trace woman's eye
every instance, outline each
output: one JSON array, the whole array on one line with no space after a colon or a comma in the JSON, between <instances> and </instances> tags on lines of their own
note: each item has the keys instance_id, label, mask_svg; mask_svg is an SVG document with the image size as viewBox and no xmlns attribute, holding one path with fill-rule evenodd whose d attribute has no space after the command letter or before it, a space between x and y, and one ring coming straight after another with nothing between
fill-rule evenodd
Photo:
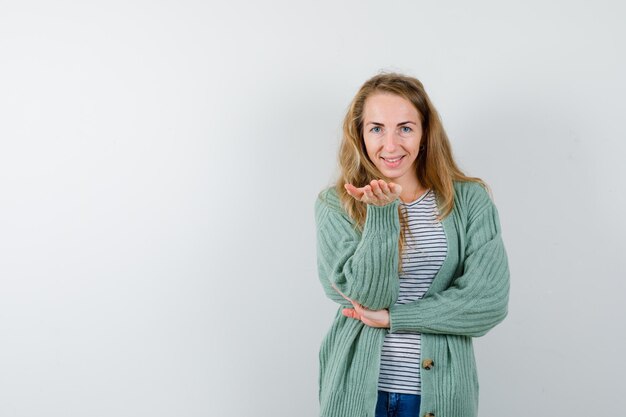
<instances>
[{"instance_id":1,"label":"woman's eye","mask_svg":"<svg viewBox=\"0 0 626 417\"><path fill-rule=\"evenodd\" d=\"M378 126L373 127L370 131L370 132L376 133L379 133L380 131L380 127ZM376 130L377 129L379 130Z\"/></svg>"},{"instance_id":2,"label":"woman's eye","mask_svg":"<svg viewBox=\"0 0 626 417\"><path fill-rule=\"evenodd\" d=\"M411 128L407 126L403 126L402 129L407 129L402 131L405 133L408 133L412 131L412 129Z\"/></svg>"}]
</instances>

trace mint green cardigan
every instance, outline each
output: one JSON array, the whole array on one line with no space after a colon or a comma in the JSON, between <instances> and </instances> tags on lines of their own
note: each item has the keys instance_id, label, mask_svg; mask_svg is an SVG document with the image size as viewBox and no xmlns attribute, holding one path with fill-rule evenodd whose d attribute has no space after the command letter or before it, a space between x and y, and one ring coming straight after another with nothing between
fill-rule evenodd
<instances>
[{"instance_id":1,"label":"mint green cardigan","mask_svg":"<svg viewBox=\"0 0 626 417\"><path fill-rule=\"evenodd\" d=\"M479 183L454 181L454 209L442 222L448 245L447 257L423 299L400 305L395 304L399 294L398 245L400 226L398 211L399 199L385 206L367 205L366 218L362 234L354 227L354 223L341 206L334 187L327 188L320 193L315 203L315 216L317 228L317 263L319 279L327 297L339 304L333 322L322 341L319 353L319 400L321 417L375 417L381 349L387 332L413 331L422 333L420 367L422 384L420 416L451 417L475 417L478 411L478 381L472 339L485 334L507 316L509 289L509 272L507 256L502 240L498 212L486 190ZM341 309L353 306L333 288L331 284L352 299L373 310L388 308L390 313L390 328L375 328L343 315Z\"/></svg>"}]
</instances>

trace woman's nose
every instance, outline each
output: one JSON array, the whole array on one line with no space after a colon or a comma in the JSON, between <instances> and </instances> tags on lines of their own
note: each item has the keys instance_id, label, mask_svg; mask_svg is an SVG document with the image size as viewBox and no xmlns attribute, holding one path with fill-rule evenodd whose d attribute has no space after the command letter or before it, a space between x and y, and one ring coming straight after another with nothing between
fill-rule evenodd
<instances>
[{"instance_id":1,"label":"woman's nose","mask_svg":"<svg viewBox=\"0 0 626 417\"><path fill-rule=\"evenodd\" d=\"M389 133L385 138L384 147L387 152L393 152L395 149L397 145L398 139L395 133Z\"/></svg>"}]
</instances>

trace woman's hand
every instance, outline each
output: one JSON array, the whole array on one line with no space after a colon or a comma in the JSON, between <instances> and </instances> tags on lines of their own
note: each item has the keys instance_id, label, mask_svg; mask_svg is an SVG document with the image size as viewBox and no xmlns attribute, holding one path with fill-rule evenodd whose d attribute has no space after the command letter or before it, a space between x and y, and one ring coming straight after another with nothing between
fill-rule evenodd
<instances>
[{"instance_id":1,"label":"woman's hand","mask_svg":"<svg viewBox=\"0 0 626 417\"><path fill-rule=\"evenodd\" d=\"M379 180L372 180L369 185L358 188L348 183L344 185L347 192L358 201L379 206L387 205L397 199L401 195L402 187L398 184L385 182L385 181L381 179Z\"/></svg>"},{"instance_id":2,"label":"woman's hand","mask_svg":"<svg viewBox=\"0 0 626 417\"><path fill-rule=\"evenodd\" d=\"M390 323L389 312L387 309L375 310L371 310L364 307L348 297L336 288L333 283L333 288L347 300L351 302L354 308L345 308L342 310L342 314L347 317L356 319L371 327L382 328L390 328Z\"/></svg>"}]
</instances>

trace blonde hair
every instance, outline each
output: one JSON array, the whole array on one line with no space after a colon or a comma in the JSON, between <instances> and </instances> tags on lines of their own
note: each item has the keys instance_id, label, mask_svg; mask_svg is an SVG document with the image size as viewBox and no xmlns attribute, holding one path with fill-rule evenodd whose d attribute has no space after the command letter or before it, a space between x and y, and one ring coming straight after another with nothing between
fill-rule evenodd
<instances>
[{"instance_id":1,"label":"blonde hair","mask_svg":"<svg viewBox=\"0 0 626 417\"><path fill-rule=\"evenodd\" d=\"M416 174L421 185L434 191L440 208L439 221L445 218L452 210L454 203L454 191L453 180L478 182L490 193L489 187L482 179L475 177L468 177L460 170L454 160L450 144L438 113L429 98L421 82L416 78L393 72L381 72L365 82L358 91L350 104L343 123L343 138L340 145L339 156L340 175L335 185L336 192L344 209L353 220L358 229L362 231L366 215L366 205L350 196L344 188L344 184L349 183L357 187L362 187L368 184L374 179L387 179L376 167L367 154L363 137L363 115L366 98L375 93L391 93L409 100L418 111L423 129L423 134L416 163ZM408 228L406 214L399 205L399 212L401 227L399 246L400 260L400 271L402 267L401 257L404 247L404 233Z\"/></svg>"}]
</instances>

